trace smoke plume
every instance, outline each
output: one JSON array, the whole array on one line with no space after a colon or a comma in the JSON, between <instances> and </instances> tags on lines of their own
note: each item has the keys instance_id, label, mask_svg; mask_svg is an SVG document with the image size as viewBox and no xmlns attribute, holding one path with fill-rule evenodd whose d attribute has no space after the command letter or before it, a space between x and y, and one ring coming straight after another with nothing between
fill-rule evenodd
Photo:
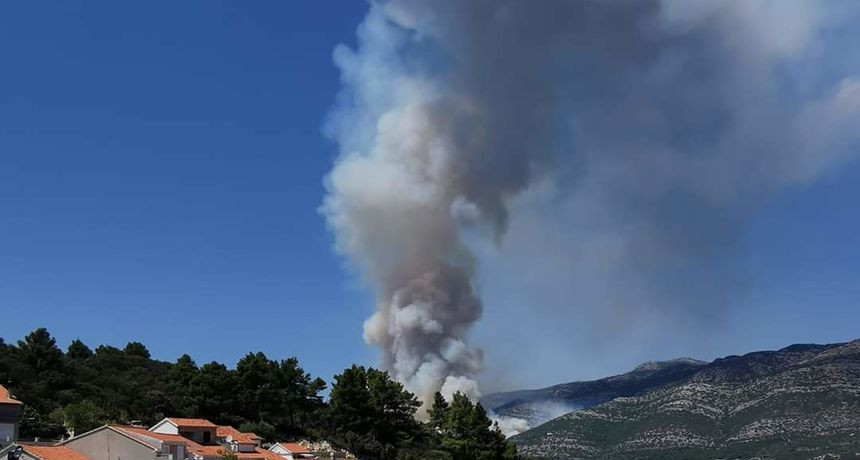
<instances>
[{"instance_id":1,"label":"smoke plume","mask_svg":"<svg viewBox=\"0 0 860 460\"><path fill-rule=\"evenodd\" d=\"M327 194L322 209L340 250L375 289L378 309L364 324L364 339L382 350L383 367L426 401L433 391L480 393L474 380L482 368L482 352L469 344L469 331L483 313L477 285L479 246L486 240L504 256L506 232L513 221L527 237L514 246L522 251L554 245L549 251L564 254L572 284L590 285L555 309L591 311L597 307L617 319L631 312L712 317L727 307L743 281L740 241L747 222L768 197L784 189L808 184L855 156L860 108L860 82L851 61L824 73L835 56L850 51L828 41L857 18L852 3L752 0L740 2L507 0L394 0L373 2L358 32L357 48L338 47L333 56L341 72L342 92L326 128L341 152L326 182ZM553 314L537 304L540 292L526 292L519 316Z\"/></svg>"}]
</instances>

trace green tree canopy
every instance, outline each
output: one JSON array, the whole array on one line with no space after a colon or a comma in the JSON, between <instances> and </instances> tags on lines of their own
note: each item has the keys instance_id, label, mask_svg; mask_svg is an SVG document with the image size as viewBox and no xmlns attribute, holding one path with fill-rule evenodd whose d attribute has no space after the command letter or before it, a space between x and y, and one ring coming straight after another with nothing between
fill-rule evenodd
<instances>
[{"instance_id":1,"label":"green tree canopy","mask_svg":"<svg viewBox=\"0 0 860 460\"><path fill-rule=\"evenodd\" d=\"M0 338L0 383L10 388L25 404L26 414L20 430L23 437L57 438L65 433L67 428L78 432L106 422L128 423L134 420L147 424L153 424L166 416L206 418L218 424L238 426L249 421L272 427L270 441L304 435L319 424L320 412L325 405L320 394L325 388L325 382L305 372L295 357L280 361L271 360L261 353L251 354L233 369L215 361L199 367L189 355L183 355L173 363L154 360L143 343L131 342L122 349L104 345L91 349L78 339L70 343L65 354L58 348L55 339L44 329L37 329L12 346Z\"/></svg>"},{"instance_id":2,"label":"green tree canopy","mask_svg":"<svg viewBox=\"0 0 860 460\"><path fill-rule=\"evenodd\" d=\"M45 328L38 328L19 341L16 348L13 352L11 379L19 398L26 401L32 401L31 405L41 413L47 415L55 408L52 402L63 399L63 393L69 389L71 380L64 362L64 353L56 346L56 341Z\"/></svg>"},{"instance_id":3,"label":"green tree canopy","mask_svg":"<svg viewBox=\"0 0 860 460\"><path fill-rule=\"evenodd\" d=\"M445 429L445 425L449 408L449 405L440 392L436 392L434 395L434 400L432 405L428 412L428 425L438 432L440 432Z\"/></svg>"},{"instance_id":4,"label":"green tree canopy","mask_svg":"<svg viewBox=\"0 0 860 460\"><path fill-rule=\"evenodd\" d=\"M450 454L457 459L513 459L518 458L515 446L507 442L504 436L498 428L490 419L480 403L473 404L468 397L458 392L454 394L445 414L441 429L440 448Z\"/></svg>"},{"instance_id":5,"label":"green tree canopy","mask_svg":"<svg viewBox=\"0 0 860 460\"><path fill-rule=\"evenodd\" d=\"M129 342L123 350L126 355L136 356L148 359L151 357L150 353L146 346L139 342Z\"/></svg>"},{"instance_id":6,"label":"green tree canopy","mask_svg":"<svg viewBox=\"0 0 860 460\"><path fill-rule=\"evenodd\" d=\"M329 409L329 432L335 434L339 440L357 454L364 454L382 458L396 458L399 451L406 450L420 442L423 433L421 425L414 418L416 411L420 404L413 394L405 390L401 384L391 379L386 372L354 365L335 377L330 396Z\"/></svg>"},{"instance_id":7,"label":"green tree canopy","mask_svg":"<svg viewBox=\"0 0 860 460\"><path fill-rule=\"evenodd\" d=\"M74 339L68 347L65 355L68 360L77 361L85 361L93 356L93 351L79 339Z\"/></svg>"},{"instance_id":8,"label":"green tree canopy","mask_svg":"<svg viewBox=\"0 0 860 460\"><path fill-rule=\"evenodd\" d=\"M101 426L105 423L103 410L93 402L89 400L83 400L83 401L70 404L60 410L63 419L63 423L69 430L75 434L80 434Z\"/></svg>"},{"instance_id":9,"label":"green tree canopy","mask_svg":"<svg viewBox=\"0 0 860 460\"><path fill-rule=\"evenodd\" d=\"M167 373L167 388L169 396L173 402L173 406L182 416L191 417L198 417L198 398L195 391L197 382L199 377L199 370L193 359L188 354L182 354L177 360Z\"/></svg>"},{"instance_id":10,"label":"green tree canopy","mask_svg":"<svg viewBox=\"0 0 860 460\"><path fill-rule=\"evenodd\" d=\"M414 419L420 401L387 373L376 369L353 365L334 377L328 403L320 396L327 383L305 371L295 357L275 361L260 352L246 354L232 369L216 361L199 366L185 353L173 363L153 360L143 343L131 342L122 349L101 344L93 351L80 340L72 340L64 354L46 329L37 329L12 346L0 338L0 382L7 386L25 403L20 433L22 437L58 438L72 431L80 433L107 423L128 423L134 420L150 425L167 416L206 418L218 424L235 426L244 431L252 431L272 442L299 436L316 435L368 459L454 459L517 459L516 450L491 421L480 404L473 404L465 395L457 394L448 402L439 394L435 395L425 424Z\"/></svg>"}]
</instances>

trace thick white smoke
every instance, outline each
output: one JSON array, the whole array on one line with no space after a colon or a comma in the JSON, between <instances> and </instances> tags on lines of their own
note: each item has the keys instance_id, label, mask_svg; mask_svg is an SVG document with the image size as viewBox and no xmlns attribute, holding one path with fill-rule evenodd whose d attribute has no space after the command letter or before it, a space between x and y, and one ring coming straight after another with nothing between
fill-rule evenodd
<instances>
[{"instance_id":1,"label":"thick white smoke","mask_svg":"<svg viewBox=\"0 0 860 460\"><path fill-rule=\"evenodd\" d=\"M511 217L570 226L569 239L557 246L582 249L575 260L595 264L592 270L580 270L598 287L587 301L613 312L639 308L653 312L717 312L730 302L741 277L736 255L746 220L768 196L787 187L809 183L854 156L860 110L860 81L854 74L822 75L813 69L829 56L820 46L827 35L855 18L852 3L750 0L744 2L507 0L394 0L374 2L358 31L358 48L338 47L334 56L342 76L343 90L328 127L341 152L329 177L323 210L338 247L375 288L378 307L364 327L366 341L381 348L384 367L427 402L437 389L480 395L474 379L482 367L482 351L468 345L469 330L483 313L476 287L477 261L463 235L501 243ZM629 292L616 289L618 279Z\"/></svg>"},{"instance_id":2,"label":"thick white smoke","mask_svg":"<svg viewBox=\"0 0 860 460\"><path fill-rule=\"evenodd\" d=\"M526 420L521 418L506 416L500 416L492 412L491 411L488 415L502 433L507 437L511 437L524 432L531 428Z\"/></svg>"}]
</instances>

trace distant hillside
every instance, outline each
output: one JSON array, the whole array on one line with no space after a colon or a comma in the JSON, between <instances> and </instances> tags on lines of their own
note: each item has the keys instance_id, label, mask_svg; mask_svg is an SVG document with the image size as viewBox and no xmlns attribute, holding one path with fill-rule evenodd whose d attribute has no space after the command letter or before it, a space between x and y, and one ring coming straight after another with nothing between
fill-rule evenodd
<instances>
[{"instance_id":1,"label":"distant hillside","mask_svg":"<svg viewBox=\"0 0 860 460\"><path fill-rule=\"evenodd\" d=\"M619 397L626 397L639 395L650 389L685 379L700 369L708 363L688 358L645 363L627 373L594 381L572 382L535 390L524 390L491 394L481 399L482 404L500 415L515 417L527 420L530 427L534 427L571 411L591 407Z\"/></svg>"},{"instance_id":2,"label":"distant hillside","mask_svg":"<svg viewBox=\"0 0 860 460\"><path fill-rule=\"evenodd\" d=\"M854 458L860 455L860 340L844 344L828 345L794 345L778 351L767 351L717 359L686 378L651 390L640 396L619 398L597 406L565 415L512 438L524 455L539 458L708 458Z\"/></svg>"}]
</instances>

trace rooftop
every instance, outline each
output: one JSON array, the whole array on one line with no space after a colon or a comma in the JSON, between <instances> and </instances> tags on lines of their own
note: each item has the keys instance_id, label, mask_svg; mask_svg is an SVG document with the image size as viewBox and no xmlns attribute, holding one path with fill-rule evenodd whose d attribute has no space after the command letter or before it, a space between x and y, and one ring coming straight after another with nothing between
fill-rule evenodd
<instances>
[{"instance_id":1,"label":"rooftop","mask_svg":"<svg viewBox=\"0 0 860 460\"><path fill-rule=\"evenodd\" d=\"M16 399L12 398L10 393L4 386L0 385L0 404L8 404L19 405L24 404Z\"/></svg>"},{"instance_id":2,"label":"rooftop","mask_svg":"<svg viewBox=\"0 0 860 460\"><path fill-rule=\"evenodd\" d=\"M277 444L287 450L291 453L298 454L302 454L313 453L309 449L305 447L300 444L296 443L278 442Z\"/></svg>"},{"instance_id":3,"label":"rooftop","mask_svg":"<svg viewBox=\"0 0 860 460\"><path fill-rule=\"evenodd\" d=\"M90 460L89 458L65 446L41 446L20 444L26 453L40 460Z\"/></svg>"},{"instance_id":4,"label":"rooftop","mask_svg":"<svg viewBox=\"0 0 860 460\"><path fill-rule=\"evenodd\" d=\"M216 429L218 426L211 422L207 420L203 419L181 418L174 418L170 417L172 418L167 418L168 422L178 427L183 428L211 428Z\"/></svg>"},{"instance_id":5,"label":"rooftop","mask_svg":"<svg viewBox=\"0 0 860 460\"><path fill-rule=\"evenodd\" d=\"M254 452L230 452L241 460L283 460L283 457L264 449L256 448ZM192 453L199 457L216 457L221 458L227 449L222 446L199 446L190 448L189 449Z\"/></svg>"},{"instance_id":6,"label":"rooftop","mask_svg":"<svg viewBox=\"0 0 860 460\"><path fill-rule=\"evenodd\" d=\"M216 436L226 438L229 436L234 441L241 444L256 444L256 440L262 438L252 433L244 433L230 426L217 426Z\"/></svg>"},{"instance_id":7,"label":"rooftop","mask_svg":"<svg viewBox=\"0 0 860 460\"><path fill-rule=\"evenodd\" d=\"M200 446L193 441L178 435L159 433L150 431L144 428L119 425L111 425L110 428L131 436L146 443L140 437L147 438L161 442L173 444L185 444L191 447Z\"/></svg>"}]
</instances>

